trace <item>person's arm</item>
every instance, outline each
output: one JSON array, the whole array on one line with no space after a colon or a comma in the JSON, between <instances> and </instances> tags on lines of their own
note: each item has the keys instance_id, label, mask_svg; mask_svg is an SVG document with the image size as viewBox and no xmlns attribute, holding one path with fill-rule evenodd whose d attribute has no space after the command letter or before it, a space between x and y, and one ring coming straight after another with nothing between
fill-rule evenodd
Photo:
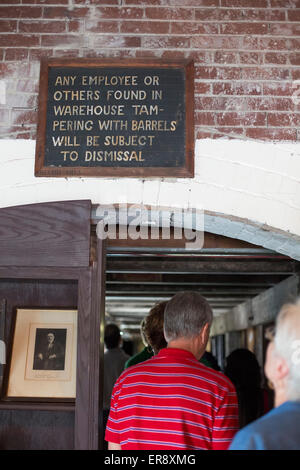
<instances>
[{"instance_id":1,"label":"person's arm","mask_svg":"<svg viewBox=\"0 0 300 470\"><path fill-rule=\"evenodd\" d=\"M216 413L212 433L212 449L217 450L227 450L232 440L239 428L238 403L236 393L234 389L230 389L226 394L223 399L223 400Z\"/></svg>"},{"instance_id":2,"label":"person's arm","mask_svg":"<svg viewBox=\"0 0 300 470\"><path fill-rule=\"evenodd\" d=\"M120 444L115 443L111 442L108 442L108 450L121 450L121 448Z\"/></svg>"},{"instance_id":3,"label":"person's arm","mask_svg":"<svg viewBox=\"0 0 300 470\"><path fill-rule=\"evenodd\" d=\"M105 439L108 443L108 450L121 450L121 445L120 432L121 434L120 424L118 420L118 399L120 391L120 377L115 384L113 390L111 399L111 403L108 420L106 425L105 434Z\"/></svg>"}]
</instances>

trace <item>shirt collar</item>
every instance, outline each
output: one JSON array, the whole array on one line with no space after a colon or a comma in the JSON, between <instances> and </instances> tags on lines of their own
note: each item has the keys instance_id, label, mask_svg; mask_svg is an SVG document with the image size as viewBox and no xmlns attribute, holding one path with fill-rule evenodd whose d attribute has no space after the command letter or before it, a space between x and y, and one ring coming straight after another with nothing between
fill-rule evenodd
<instances>
[{"instance_id":1,"label":"shirt collar","mask_svg":"<svg viewBox=\"0 0 300 470\"><path fill-rule=\"evenodd\" d=\"M195 356L189 351L177 348L162 348L164 349L160 350L156 357L160 357L160 358L164 357L175 358L179 358L183 359L184 358L197 360Z\"/></svg>"}]
</instances>

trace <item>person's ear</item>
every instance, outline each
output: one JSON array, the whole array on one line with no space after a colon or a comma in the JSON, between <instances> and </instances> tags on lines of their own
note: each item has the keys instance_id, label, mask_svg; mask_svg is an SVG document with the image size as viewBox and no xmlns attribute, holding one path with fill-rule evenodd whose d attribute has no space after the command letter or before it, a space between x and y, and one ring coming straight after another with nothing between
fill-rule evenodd
<instances>
[{"instance_id":1,"label":"person's ear","mask_svg":"<svg viewBox=\"0 0 300 470\"><path fill-rule=\"evenodd\" d=\"M276 375L278 380L282 380L286 378L289 372L289 368L287 363L285 359L283 358L277 358L276 363Z\"/></svg>"},{"instance_id":2,"label":"person's ear","mask_svg":"<svg viewBox=\"0 0 300 470\"><path fill-rule=\"evenodd\" d=\"M203 345L207 343L209 335L210 326L209 323L206 323L202 329L201 332L201 341Z\"/></svg>"}]
</instances>

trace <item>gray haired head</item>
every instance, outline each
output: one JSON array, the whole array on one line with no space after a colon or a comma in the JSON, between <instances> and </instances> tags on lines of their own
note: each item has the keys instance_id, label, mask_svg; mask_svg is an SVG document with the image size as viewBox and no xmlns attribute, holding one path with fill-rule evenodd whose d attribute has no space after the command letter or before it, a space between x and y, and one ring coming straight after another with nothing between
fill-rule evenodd
<instances>
[{"instance_id":1,"label":"gray haired head","mask_svg":"<svg viewBox=\"0 0 300 470\"><path fill-rule=\"evenodd\" d=\"M207 322L210 326L211 325L213 317L211 308L208 302L200 293L193 291L184 291L176 294L169 300L166 306L164 316L164 332L167 342L180 338L191 338L199 334Z\"/></svg>"},{"instance_id":2,"label":"gray haired head","mask_svg":"<svg viewBox=\"0 0 300 470\"><path fill-rule=\"evenodd\" d=\"M287 381L287 399L294 401L300 401L300 300L298 299L295 303L283 305L276 319L276 329L274 341L276 352L283 358L284 358L288 366L289 370Z\"/></svg>"}]
</instances>

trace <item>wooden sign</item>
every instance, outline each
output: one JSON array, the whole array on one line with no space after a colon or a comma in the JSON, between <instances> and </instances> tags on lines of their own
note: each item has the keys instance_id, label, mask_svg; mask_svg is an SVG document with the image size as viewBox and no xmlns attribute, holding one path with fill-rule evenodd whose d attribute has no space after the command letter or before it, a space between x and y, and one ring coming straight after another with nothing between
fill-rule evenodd
<instances>
[{"instance_id":1,"label":"wooden sign","mask_svg":"<svg viewBox=\"0 0 300 470\"><path fill-rule=\"evenodd\" d=\"M165 61L75 59L45 59L41 63L38 128L36 153L35 176L43 176L65 177L70 176L115 177L194 177L194 69L193 62Z\"/></svg>"}]
</instances>

